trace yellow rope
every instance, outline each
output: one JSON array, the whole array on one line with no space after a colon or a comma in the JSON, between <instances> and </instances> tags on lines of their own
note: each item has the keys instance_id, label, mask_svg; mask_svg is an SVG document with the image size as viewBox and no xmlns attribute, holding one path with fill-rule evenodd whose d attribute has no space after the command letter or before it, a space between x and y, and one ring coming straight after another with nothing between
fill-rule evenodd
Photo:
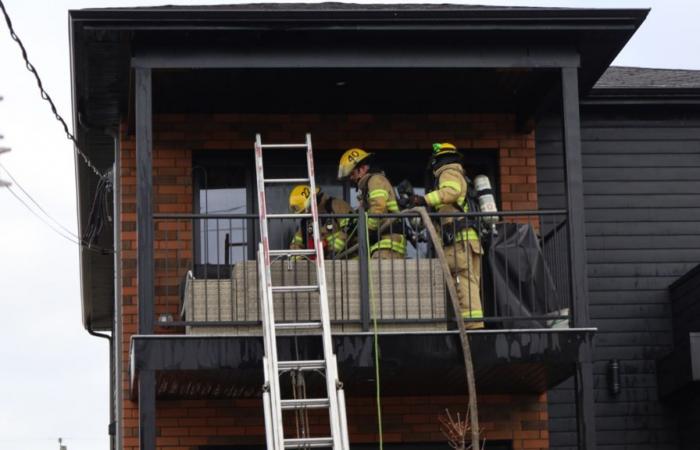
<instances>
[{"instance_id":1,"label":"yellow rope","mask_svg":"<svg viewBox=\"0 0 700 450\"><path fill-rule=\"evenodd\" d=\"M377 414L377 418L379 441L379 450L383 450L383 436L382 421L381 404L380 381L379 351L378 338L377 316L376 309L376 302L373 293L372 274L370 269L371 261L371 257L368 250L368 272L369 292L372 308L373 324L374 342L375 364L375 380L376 392ZM370 246L369 233L367 226L368 215L365 211L365 228L365 232L367 247L369 249Z\"/></svg>"}]
</instances>

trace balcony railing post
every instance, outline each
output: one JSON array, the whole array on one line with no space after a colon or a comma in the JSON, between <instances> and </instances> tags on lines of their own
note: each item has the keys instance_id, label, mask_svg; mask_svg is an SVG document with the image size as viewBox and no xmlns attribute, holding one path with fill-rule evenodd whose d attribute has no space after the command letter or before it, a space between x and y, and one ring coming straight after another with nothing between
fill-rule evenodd
<instances>
[{"instance_id":1,"label":"balcony railing post","mask_svg":"<svg viewBox=\"0 0 700 450\"><path fill-rule=\"evenodd\" d=\"M360 290L360 315L362 330L368 332L370 324L370 312L369 265L369 250L367 244L367 225L364 207L360 206L358 213L357 231L358 243L359 272Z\"/></svg>"}]
</instances>

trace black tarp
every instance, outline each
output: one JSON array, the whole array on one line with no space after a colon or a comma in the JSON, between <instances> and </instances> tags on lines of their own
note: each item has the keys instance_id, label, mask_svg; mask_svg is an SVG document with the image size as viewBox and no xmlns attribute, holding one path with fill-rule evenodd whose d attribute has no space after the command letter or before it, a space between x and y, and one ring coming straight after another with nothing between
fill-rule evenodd
<instances>
[{"instance_id":1,"label":"black tarp","mask_svg":"<svg viewBox=\"0 0 700 450\"><path fill-rule=\"evenodd\" d=\"M566 293L559 292L544 257L539 240L532 226L528 224L500 223L495 225L495 230L485 242L485 254L483 260L483 281L486 315L490 317L540 317L548 314L559 315L559 311L566 307ZM541 328L547 326L547 319L506 320L498 324L504 328Z\"/></svg>"}]
</instances>

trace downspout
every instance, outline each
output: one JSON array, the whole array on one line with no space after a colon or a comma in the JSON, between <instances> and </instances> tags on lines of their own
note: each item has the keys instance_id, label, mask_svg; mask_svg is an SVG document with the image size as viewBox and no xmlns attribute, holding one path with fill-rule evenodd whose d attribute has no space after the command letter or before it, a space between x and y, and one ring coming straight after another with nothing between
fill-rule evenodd
<instances>
[{"instance_id":1,"label":"downspout","mask_svg":"<svg viewBox=\"0 0 700 450\"><path fill-rule=\"evenodd\" d=\"M120 249L120 228L118 223L120 215L119 201L119 170L118 158L119 154L119 133L109 129L103 131L114 140L113 189L113 216L114 250L113 254L114 260L114 317L112 327L112 335L96 332L92 328L92 323L88 324L87 330L90 335L109 340L109 397L109 418L108 433L110 437L110 450L116 450L121 448L121 428L115 417L121 417L121 384L116 381L121 375L121 348L119 336L121 336L121 273L119 261ZM84 125L82 121L78 122L90 131L95 129Z\"/></svg>"},{"instance_id":2,"label":"downspout","mask_svg":"<svg viewBox=\"0 0 700 450\"><path fill-rule=\"evenodd\" d=\"M113 345L114 341L112 337L106 334L96 332L92 329L92 325L89 325L87 330L90 335L101 338L107 339L109 342L109 358L110 362L109 366L110 376L110 400L109 404L110 414L110 422L108 427L108 431L110 438L110 450L116 450L115 444L114 427L114 397L113 393L114 383L114 370Z\"/></svg>"},{"instance_id":3,"label":"downspout","mask_svg":"<svg viewBox=\"0 0 700 450\"><path fill-rule=\"evenodd\" d=\"M119 128L105 131L113 138L114 144L113 187L113 237L114 263L114 322L113 326L114 348L112 359L113 368L112 375L114 386L110 388L112 401L116 404L111 409L112 417L111 421L112 441L114 445L111 450L122 450L122 437L123 429L121 425L123 416L123 394L121 381L123 364L122 358L122 290L121 253L121 207L120 198L121 194L120 175L120 137Z\"/></svg>"}]
</instances>

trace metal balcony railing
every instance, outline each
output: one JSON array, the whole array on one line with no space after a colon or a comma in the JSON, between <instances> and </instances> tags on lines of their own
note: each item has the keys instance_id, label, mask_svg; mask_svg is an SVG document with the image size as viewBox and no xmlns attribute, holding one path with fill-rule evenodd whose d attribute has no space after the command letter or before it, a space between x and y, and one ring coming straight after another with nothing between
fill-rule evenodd
<instances>
[{"instance_id":1,"label":"metal balcony railing","mask_svg":"<svg viewBox=\"0 0 700 450\"><path fill-rule=\"evenodd\" d=\"M326 249L326 270L329 304L334 331L367 331L375 319L380 329L387 331L424 331L449 329L454 322L440 263L435 256L435 251L418 215L320 215L322 223L348 218L347 245L342 252L335 253ZM165 328L184 328L187 333L256 334L260 332L259 286L255 250L259 241L257 216L249 214L227 215L199 214L156 214L154 247L156 268L155 305L158 325ZM568 227L565 210L499 212L498 223L491 223L490 213L431 214L431 219L443 233L457 233L454 224L440 227L439 222L464 216L475 228L481 230L481 241L484 251L479 289L483 306L485 328L536 328L569 327L571 296ZM277 321L313 320L317 310L314 306L315 292L282 293L276 300ZM306 259L283 258L272 262L273 284L314 284L314 263ZM368 246L389 234L406 237L405 257L397 259L372 259L367 257ZM270 225L271 249L287 249L296 231L307 229L303 220L280 219ZM385 224L382 233L365 231L367 218L380 220Z\"/></svg>"}]
</instances>

